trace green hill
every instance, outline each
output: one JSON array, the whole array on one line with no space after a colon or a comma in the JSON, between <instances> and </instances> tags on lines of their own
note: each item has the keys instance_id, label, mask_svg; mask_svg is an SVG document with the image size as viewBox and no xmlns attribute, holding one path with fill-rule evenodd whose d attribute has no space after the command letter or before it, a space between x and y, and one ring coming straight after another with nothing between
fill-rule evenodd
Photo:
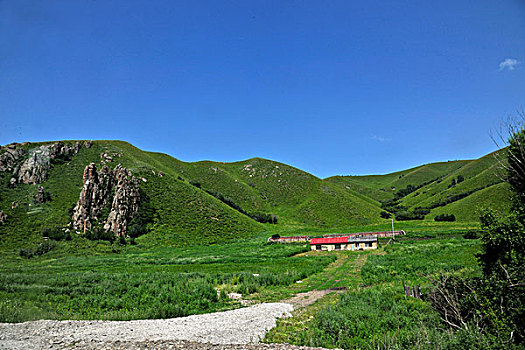
<instances>
[{"instance_id":1,"label":"green hill","mask_svg":"<svg viewBox=\"0 0 525 350\"><path fill-rule=\"evenodd\" d=\"M411 211L423 206L429 212L425 218L431 221L437 214L454 214L458 221L470 222L477 221L476 210L481 206L491 206L506 210L509 190L497 175L497 162L492 154L479 159L427 164L411 169L384 175L360 176L337 176L322 180L306 172L282 163L259 158L230 163L203 161L191 163L183 162L165 154L143 151L123 141L94 141L91 147L78 146L74 155L60 155L51 161L44 180L40 184L23 183L22 176L14 187L11 183L14 171L27 162L42 145L55 147L57 143L29 143L15 146L24 155L11 162L8 147L0 149L0 173L0 209L8 217L0 227L0 249L27 246L41 242L43 229L71 230L73 239L66 249L90 249L94 251L112 248L107 242L84 240L82 234L71 228L72 211L79 198L83 183L83 171L89 163L96 163L99 170L104 164L113 169L119 164L128 169L137 180L142 198L138 214L145 234L135 240L142 245L169 245L210 244L237 239L253 237L270 228L265 222L275 222L282 227L340 229L379 224L389 222L379 216L388 201ZM100 225L111 209L112 196L96 219ZM38 204L34 199L39 186L43 186L47 201ZM77 141L65 141L59 145L68 145L70 153Z\"/></svg>"},{"instance_id":2,"label":"green hill","mask_svg":"<svg viewBox=\"0 0 525 350\"><path fill-rule=\"evenodd\" d=\"M500 167L496 158L498 151L475 160L466 160L443 162L428 164L411 169L384 175L358 176L343 176L329 177L326 181L347 189L356 191L374 201L379 205L383 202L393 202L410 212L422 208L431 212L424 217L431 220L436 214L454 214L458 221L477 221L478 217L476 213L481 206L504 210L508 210L507 202L510 195L509 187L501 185L502 181ZM387 206L383 205L384 209L389 210Z\"/></svg>"}]
</instances>

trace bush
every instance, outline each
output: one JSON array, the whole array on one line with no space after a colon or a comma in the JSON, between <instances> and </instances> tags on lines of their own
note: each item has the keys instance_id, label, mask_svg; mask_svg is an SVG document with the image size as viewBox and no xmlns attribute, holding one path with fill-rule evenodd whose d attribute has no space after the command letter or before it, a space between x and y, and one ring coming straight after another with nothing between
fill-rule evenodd
<instances>
[{"instance_id":1,"label":"bush","mask_svg":"<svg viewBox=\"0 0 525 350\"><path fill-rule=\"evenodd\" d=\"M434 221L439 222L452 222L456 221L456 218L454 214L442 214L435 216Z\"/></svg>"},{"instance_id":2,"label":"bush","mask_svg":"<svg viewBox=\"0 0 525 350\"><path fill-rule=\"evenodd\" d=\"M392 214L386 211L382 211L380 214L381 218L388 219L392 217Z\"/></svg>"},{"instance_id":3,"label":"bush","mask_svg":"<svg viewBox=\"0 0 525 350\"><path fill-rule=\"evenodd\" d=\"M50 239L56 241L66 240L67 241L71 240L71 236L69 232L65 232L63 229L59 228L45 228L41 230L41 234L42 236Z\"/></svg>"},{"instance_id":4,"label":"bush","mask_svg":"<svg viewBox=\"0 0 525 350\"><path fill-rule=\"evenodd\" d=\"M258 222L263 223L277 224L278 220L278 216L273 214L259 213L254 214L250 215L251 218Z\"/></svg>"},{"instance_id":5,"label":"bush","mask_svg":"<svg viewBox=\"0 0 525 350\"><path fill-rule=\"evenodd\" d=\"M200 189L201 187L201 186L200 182L194 180L190 180L189 183L194 186Z\"/></svg>"},{"instance_id":6,"label":"bush","mask_svg":"<svg viewBox=\"0 0 525 350\"><path fill-rule=\"evenodd\" d=\"M45 254L49 252L54 249L57 245L57 243L53 241L45 241L32 248L24 248L20 249L19 254L22 257L29 259L36 256L40 256Z\"/></svg>"},{"instance_id":7,"label":"bush","mask_svg":"<svg viewBox=\"0 0 525 350\"><path fill-rule=\"evenodd\" d=\"M479 238L482 231L478 230L470 230L463 234L463 237L466 239L475 239Z\"/></svg>"},{"instance_id":8,"label":"bush","mask_svg":"<svg viewBox=\"0 0 525 350\"><path fill-rule=\"evenodd\" d=\"M100 240L107 241L111 243L113 243L116 239L116 237L114 233L106 231L101 228L97 227L96 227L91 230L86 231L84 237L90 240Z\"/></svg>"}]
</instances>

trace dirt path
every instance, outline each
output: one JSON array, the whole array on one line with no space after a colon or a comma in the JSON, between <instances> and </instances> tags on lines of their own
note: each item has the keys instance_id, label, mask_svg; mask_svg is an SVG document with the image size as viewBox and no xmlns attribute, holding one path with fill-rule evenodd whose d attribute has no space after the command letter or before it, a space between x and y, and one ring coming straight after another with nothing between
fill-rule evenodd
<instances>
[{"instance_id":1,"label":"dirt path","mask_svg":"<svg viewBox=\"0 0 525 350\"><path fill-rule=\"evenodd\" d=\"M195 341L216 344L254 344L259 342L265 335L267 331L275 326L278 318L290 316L293 306L285 303L264 303L249 307L228 311L170 319L123 321L57 321L45 320L15 324L0 324L0 349L41 349L45 348L60 349L71 348L76 344L90 342L96 343L135 342L168 341Z\"/></svg>"},{"instance_id":2,"label":"dirt path","mask_svg":"<svg viewBox=\"0 0 525 350\"><path fill-rule=\"evenodd\" d=\"M303 308L312 304L321 298L334 291L330 290L312 290L314 291L305 292L296 294L295 296L288 299L282 301L283 303L287 303L293 305L295 309Z\"/></svg>"}]
</instances>

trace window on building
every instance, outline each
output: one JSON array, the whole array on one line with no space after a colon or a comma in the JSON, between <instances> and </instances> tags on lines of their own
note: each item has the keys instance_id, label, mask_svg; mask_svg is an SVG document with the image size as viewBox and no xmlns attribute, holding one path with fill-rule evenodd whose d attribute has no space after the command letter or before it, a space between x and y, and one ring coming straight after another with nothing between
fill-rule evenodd
<instances>
[{"instance_id":1,"label":"window on building","mask_svg":"<svg viewBox=\"0 0 525 350\"><path fill-rule=\"evenodd\" d=\"M341 244L335 244L335 250L341 250Z\"/></svg>"},{"instance_id":2,"label":"window on building","mask_svg":"<svg viewBox=\"0 0 525 350\"><path fill-rule=\"evenodd\" d=\"M372 247L372 242L366 242L366 247Z\"/></svg>"},{"instance_id":3,"label":"window on building","mask_svg":"<svg viewBox=\"0 0 525 350\"><path fill-rule=\"evenodd\" d=\"M319 244L317 245L316 246L316 250L321 250L322 248L323 247Z\"/></svg>"}]
</instances>

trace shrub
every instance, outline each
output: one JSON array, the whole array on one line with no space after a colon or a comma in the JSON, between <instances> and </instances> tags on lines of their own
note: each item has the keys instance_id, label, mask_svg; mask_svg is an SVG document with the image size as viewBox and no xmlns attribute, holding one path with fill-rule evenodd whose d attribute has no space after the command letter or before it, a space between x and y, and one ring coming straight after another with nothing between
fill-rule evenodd
<instances>
[{"instance_id":1,"label":"shrub","mask_svg":"<svg viewBox=\"0 0 525 350\"><path fill-rule=\"evenodd\" d=\"M54 249L57 245L57 243L53 241L45 241L32 248L24 248L20 249L19 254L22 257L29 259L36 256L40 256L45 254L49 252Z\"/></svg>"},{"instance_id":2,"label":"shrub","mask_svg":"<svg viewBox=\"0 0 525 350\"><path fill-rule=\"evenodd\" d=\"M116 239L116 237L114 233L106 231L99 227L96 227L91 230L86 231L84 237L90 240L102 240L107 241L113 243Z\"/></svg>"},{"instance_id":3,"label":"shrub","mask_svg":"<svg viewBox=\"0 0 525 350\"><path fill-rule=\"evenodd\" d=\"M483 231L477 230L470 230L463 234L463 237L466 239L475 239L479 238L481 232Z\"/></svg>"},{"instance_id":4,"label":"shrub","mask_svg":"<svg viewBox=\"0 0 525 350\"><path fill-rule=\"evenodd\" d=\"M52 240L57 241L65 240L67 241L71 240L71 236L69 232L65 232L63 229L59 228L43 228L41 231L41 235Z\"/></svg>"},{"instance_id":5,"label":"shrub","mask_svg":"<svg viewBox=\"0 0 525 350\"><path fill-rule=\"evenodd\" d=\"M194 180L190 180L189 183L194 186L200 189L201 187L201 186L200 182Z\"/></svg>"},{"instance_id":6,"label":"shrub","mask_svg":"<svg viewBox=\"0 0 525 350\"><path fill-rule=\"evenodd\" d=\"M434 221L439 222L452 222L456 221L456 218L454 214L441 214L434 217Z\"/></svg>"},{"instance_id":7,"label":"shrub","mask_svg":"<svg viewBox=\"0 0 525 350\"><path fill-rule=\"evenodd\" d=\"M388 219L392 217L392 214L386 211L382 211L380 214L381 218Z\"/></svg>"}]
</instances>

